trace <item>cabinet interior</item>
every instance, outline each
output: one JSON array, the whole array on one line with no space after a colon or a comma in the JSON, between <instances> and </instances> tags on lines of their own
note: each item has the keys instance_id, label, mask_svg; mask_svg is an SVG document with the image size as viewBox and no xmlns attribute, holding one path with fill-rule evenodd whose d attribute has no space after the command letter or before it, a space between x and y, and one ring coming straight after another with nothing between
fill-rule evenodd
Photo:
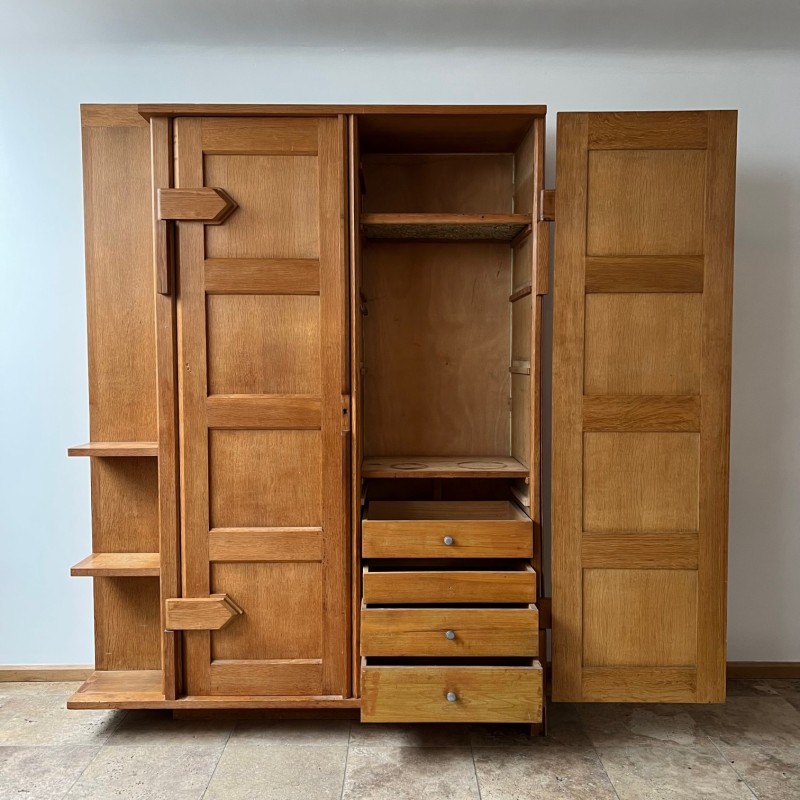
<instances>
[{"instance_id":1,"label":"cabinet interior","mask_svg":"<svg viewBox=\"0 0 800 800\"><path fill-rule=\"evenodd\" d=\"M512 485L525 486L530 482L532 457L531 375L535 370L532 317L533 252L530 241L536 133L531 121L493 120L480 126L467 116L432 129L428 120L404 118L400 126L383 118L356 119L358 167L354 172L360 260L352 301L359 310L356 327L361 417L362 477L369 480L369 497L506 498ZM415 478L410 487L391 486L397 477ZM470 480L469 486L448 487L454 478Z\"/></svg>"}]
</instances>

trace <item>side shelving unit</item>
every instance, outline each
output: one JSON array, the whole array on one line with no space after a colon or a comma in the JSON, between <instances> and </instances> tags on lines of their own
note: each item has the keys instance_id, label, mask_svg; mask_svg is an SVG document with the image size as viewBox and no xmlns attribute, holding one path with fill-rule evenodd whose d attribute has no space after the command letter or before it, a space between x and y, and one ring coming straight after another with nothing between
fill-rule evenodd
<instances>
[{"instance_id":1,"label":"side shelving unit","mask_svg":"<svg viewBox=\"0 0 800 800\"><path fill-rule=\"evenodd\" d=\"M142 188L150 185L150 129L132 106L82 107L89 403L89 443L68 448L68 456L90 458L92 519L91 554L71 568L71 575L92 577L94 609L95 671L68 703L69 708L133 707L137 704L163 700L159 503L159 454L157 412L155 318L152 240L152 209L148 192ZM127 235L119 235L123 224Z\"/></svg>"}]
</instances>

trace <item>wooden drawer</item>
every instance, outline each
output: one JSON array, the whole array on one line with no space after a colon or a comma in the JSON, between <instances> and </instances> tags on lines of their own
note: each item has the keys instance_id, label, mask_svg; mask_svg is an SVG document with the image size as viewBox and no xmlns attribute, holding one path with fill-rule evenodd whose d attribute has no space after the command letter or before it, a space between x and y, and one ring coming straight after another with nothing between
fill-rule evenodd
<instances>
[{"instance_id":1,"label":"wooden drawer","mask_svg":"<svg viewBox=\"0 0 800 800\"><path fill-rule=\"evenodd\" d=\"M515 569L493 570L449 570L439 569L417 570L378 569L373 566L365 567L363 571L363 600L365 604L492 603L530 603L536 601L536 574L532 566L526 564Z\"/></svg>"},{"instance_id":2,"label":"wooden drawer","mask_svg":"<svg viewBox=\"0 0 800 800\"><path fill-rule=\"evenodd\" d=\"M538 611L533 604L525 608L498 609L396 608L361 608L361 654L367 656L534 656L538 654Z\"/></svg>"},{"instance_id":3,"label":"wooden drawer","mask_svg":"<svg viewBox=\"0 0 800 800\"><path fill-rule=\"evenodd\" d=\"M522 511L508 501L451 501L389 502L379 501L370 503L362 525L362 557L367 558L531 558L533 554L532 522Z\"/></svg>"},{"instance_id":4,"label":"wooden drawer","mask_svg":"<svg viewBox=\"0 0 800 800\"><path fill-rule=\"evenodd\" d=\"M465 722L538 723L542 721L543 671L538 661L533 661L532 666L418 666L372 665L362 659L361 720L365 722Z\"/></svg>"}]
</instances>

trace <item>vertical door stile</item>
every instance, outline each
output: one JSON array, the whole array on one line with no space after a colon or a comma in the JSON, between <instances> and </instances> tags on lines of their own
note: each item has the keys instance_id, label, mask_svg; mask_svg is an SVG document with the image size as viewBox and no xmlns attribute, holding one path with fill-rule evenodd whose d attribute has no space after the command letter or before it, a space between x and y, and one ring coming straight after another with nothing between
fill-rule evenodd
<instances>
[{"instance_id":1,"label":"vertical door stile","mask_svg":"<svg viewBox=\"0 0 800 800\"><path fill-rule=\"evenodd\" d=\"M319 127L320 220L319 224L320 318L320 330L323 409L322 427L323 473L323 497L324 563L345 574L349 575L347 535L350 529L347 523L349 477L346 469L345 448L350 443L343 434L342 398L348 386L347 319L345 213L345 165L346 161L344 116L320 119ZM346 595L337 582L326 582L324 604L326 619L326 657L323 662L323 682L326 694L347 695L349 679L349 609Z\"/></svg>"},{"instance_id":2,"label":"vertical door stile","mask_svg":"<svg viewBox=\"0 0 800 800\"><path fill-rule=\"evenodd\" d=\"M179 244L179 275L177 285L180 408L181 498L181 516L183 579L183 596L191 598L208 596L210 592L208 558L209 511L207 429L205 403L207 392L206 367L204 270L204 225L196 223L177 222L177 233ZM176 159L175 187L193 188L204 186L200 119L182 118L175 121ZM187 693L201 695L208 682L208 660L206 656L210 646L210 634L206 631L185 631L184 639L186 657L184 667Z\"/></svg>"},{"instance_id":3,"label":"vertical door stile","mask_svg":"<svg viewBox=\"0 0 800 800\"><path fill-rule=\"evenodd\" d=\"M160 563L160 591L162 642L162 683L165 699L174 701L181 687L180 635L166 629L165 614L166 600L180 596L180 515L178 497L179 473L176 355L176 311L171 230L167 222L158 218L157 200L158 188L171 188L173 181L173 158L172 121L166 117L156 117L151 120L151 186L153 194L153 246L157 371L159 535Z\"/></svg>"}]
</instances>

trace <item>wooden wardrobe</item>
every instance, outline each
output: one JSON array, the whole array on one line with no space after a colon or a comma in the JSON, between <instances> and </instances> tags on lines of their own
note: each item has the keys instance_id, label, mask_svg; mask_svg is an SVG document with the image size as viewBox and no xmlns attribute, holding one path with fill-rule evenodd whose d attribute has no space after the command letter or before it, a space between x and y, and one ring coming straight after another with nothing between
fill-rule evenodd
<instances>
[{"instance_id":1,"label":"wooden wardrobe","mask_svg":"<svg viewBox=\"0 0 800 800\"><path fill-rule=\"evenodd\" d=\"M96 671L69 701L70 708L360 708L362 721L542 722L548 628L552 628L552 688L554 700L722 702L725 694L725 617L735 112L560 113L555 191L544 189L545 107L535 106L86 105L82 107L91 442L68 452L92 458L92 554L71 569L94 582ZM541 376L542 296L548 293L550 225L556 219L552 380L552 565L543 562L541 522Z\"/></svg>"}]
</instances>

